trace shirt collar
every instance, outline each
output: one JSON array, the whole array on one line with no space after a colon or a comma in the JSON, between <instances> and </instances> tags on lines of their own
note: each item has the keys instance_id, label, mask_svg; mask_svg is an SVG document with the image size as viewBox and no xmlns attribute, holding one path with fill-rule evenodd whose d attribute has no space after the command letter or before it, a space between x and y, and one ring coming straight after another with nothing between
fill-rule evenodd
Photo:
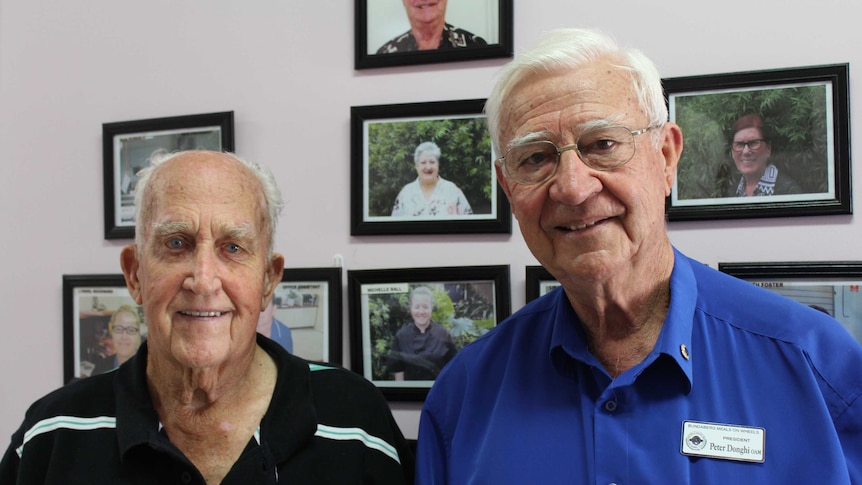
<instances>
[{"instance_id":1,"label":"shirt collar","mask_svg":"<svg viewBox=\"0 0 862 485\"><path fill-rule=\"evenodd\" d=\"M313 437L317 427L317 419L311 391L309 363L289 354L277 343L258 334L256 343L275 360L278 370L277 381L269 407L261 422L260 429L260 443L268 447L272 457L278 464L299 451ZM114 390L117 406L117 432L121 453L125 453L134 446L145 444L153 446L170 446L164 433L160 433L160 425L158 416L153 406L146 379L147 346L146 342L128 363L115 371Z\"/></svg>"},{"instance_id":2,"label":"shirt collar","mask_svg":"<svg viewBox=\"0 0 862 485\"><path fill-rule=\"evenodd\" d=\"M697 286L691 267L691 261L674 248L674 266L670 280L671 293L668 313L653 351L645 358L643 362L621 376L629 376L632 380L662 355L670 357L685 379L685 393L690 392L692 383L692 356L691 341L694 310L697 293ZM553 325L550 346L550 358L555 369L561 374L571 378L575 376L577 371L575 367L578 363L592 367L601 366L596 358L590 353L581 323L568 300L561 286L547 296L552 310Z\"/></svg>"}]
</instances>

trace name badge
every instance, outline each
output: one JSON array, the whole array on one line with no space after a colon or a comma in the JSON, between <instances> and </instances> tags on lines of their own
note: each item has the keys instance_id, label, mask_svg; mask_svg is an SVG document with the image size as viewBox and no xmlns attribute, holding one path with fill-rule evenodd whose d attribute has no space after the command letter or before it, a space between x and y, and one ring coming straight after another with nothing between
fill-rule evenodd
<instances>
[{"instance_id":1,"label":"name badge","mask_svg":"<svg viewBox=\"0 0 862 485\"><path fill-rule=\"evenodd\" d=\"M765 459L765 429L753 427L694 421L684 421L682 426L681 447L681 453L685 455L750 462L762 463Z\"/></svg>"}]
</instances>

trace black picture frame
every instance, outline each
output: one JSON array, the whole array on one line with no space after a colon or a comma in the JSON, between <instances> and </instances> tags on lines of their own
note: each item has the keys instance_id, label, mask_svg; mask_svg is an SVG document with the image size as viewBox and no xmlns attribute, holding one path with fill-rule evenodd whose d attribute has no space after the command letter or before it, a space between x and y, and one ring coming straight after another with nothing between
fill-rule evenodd
<instances>
[{"instance_id":1,"label":"black picture frame","mask_svg":"<svg viewBox=\"0 0 862 485\"><path fill-rule=\"evenodd\" d=\"M107 123L102 124L103 158L104 211L105 239L134 239L134 187L137 171L145 167L150 157L157 151L171 152L188 149L206 149L220 151L234 151L234 118L233 111L220 112Z\"/></svg>"},{"instance_id":2,"label":"black picture frame","mask_svg":"<svg viewBox=\"0 0 862 485\"><path fill-rule=\"evenodd\" d=\"M460 234L500 233L511 234L511 217L508 200L496 181L493 151L483 112L485 99L464 100L351 107L351 235ZM422 142L435 142L441 150L438 176L457 185L463 197L443 208L447 214L437 215L393 215L397 197L406 186L416 184L418 179L413 153ZM463 199L471 206L472 214L450 214L463 208Z\"/></svg>"},{"instance_id":3,"label":"black picture frame","mask_svg":"<svg viewBox=\"0 0 862 485\"><path fill-rule=\"evenodd\" d=\"M383 53L377 53L385 43L411 30L409 20L402 4L385 0L355 0L355 69L360 69L437 63L511 57L513 53L513 0L474 0L466 2L452 2L446 9L446 23L483 38L487 45L431 50Z\"/></svg>"},{"instance_id":4,"label":"black picture frame","mask_svg":"<svg viewBox=\"0 0 862 485\"><path fill-rule=\"evenodd\" d=\"M134 301L128 291L122 274L69 274L62 276L63 306L63 354L64 382L67 383L75 379L106 372L115 366L112 361L113 349L112 338L108 329L108 324L113 313L125 305L132 307L138 313L140 343L146 340L147 328L142 309Z\"/></svg>"},{"instance_id":5,"label":"black picture frame","mask_svg":"<svg viewBox=\"0 0 862 485\"><path fill-rule=\"evenodd\" d=\"M685 144L671 193L667 199L666 210L669 221L852 214L848 91L849 65L845 63L816 66L670 78L662 80L671 120L680 125L684 134ZM731 126L739 117L752 113L759 115L770 135L761 132L762 138L770 138L759 150L769 149L764 162L778 168L774 191L787 193L755 197L736 196L741 177L738 167L757 158L733 154L729 147L732 140ZM788 187L790 178L796 182L796 188Z\"/></svg>"},{"instance_id":6,"label":"black picture frame","mask_svg":"<svg viewBox=\"0 0 862 485\"><path fill-rule=\"evenodd\" d=\"M543 266L535 265L535 266L525 266L526 282L526 302L528 303L548 293L560 285L558 281Z\"/></svg>"},{"instance_id":7,"label":"black picture frame","mask_svg":"<svg viewBox=\"0 0 862 485\"><path fill-rule=\"evenodd\" d=\"M294 354L307 360L342 365L343 341L343 313L342 268L287 268L283 270L283 276L273 295L274 317L289 329L293 346L290 350Z\"/></svg>"},{"instance_id":8,"label":"black picture frame","mask_svg":"<svg viewBox=\"0 0 862 485\"><path fill-rule=\"evenodd\" d=\"M419 286L428 286L434 293L434 313L439 312L432 320L439 319L455 341L455 349L459 350L495 326L511 314L509 265L481 266L358 270L347 270L351 342L351 369L375 384L387 399L393 401L423 401L434 380L406 380L398 381L386 368L395 334L401 329L413 324L409 308L410 291ZM458 311L469 311L459 316Z\"/></svg>"},{"instance_id":9,"label":"black picture frame","mask_svg":"<svg viewBox=\"0 0 862 485\"><path fill-rule=\"evenodd\" d=\"M827 313L843 324L856 339L862 344L862 261L822 261L812 262L792 261L790 262L718 262L718 270L765 288Z\"/></svg>"}]
</instances>

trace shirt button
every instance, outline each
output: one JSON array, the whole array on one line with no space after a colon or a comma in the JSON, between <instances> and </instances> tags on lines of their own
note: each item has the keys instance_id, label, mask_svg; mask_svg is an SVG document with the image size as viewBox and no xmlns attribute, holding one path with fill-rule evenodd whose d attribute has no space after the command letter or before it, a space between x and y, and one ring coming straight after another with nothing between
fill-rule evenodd
<instances>
[{"instance_id":1,"label":"shirt button","mask_svg":"<svg viewBox=\"0 0 862 485\"><path fill-rule=\"evenodd\" d=\"M190 483L192 479L191 474L188 472L183 472L181 475L181 479L183 483Z\"/></svg>"},{"instance_id":2,"label":"shirt button","mask_svg":"<svg viewBox=\"0 0 862 485\"><path fill-rule=\"evenodd\" d=\"M611 413L617 410L618 405L616 401L610 400L605 402L604 407L607 412L611 412ZM612 485L616 485L614 484L609 484Z\"/></svg>"}]
</instances>

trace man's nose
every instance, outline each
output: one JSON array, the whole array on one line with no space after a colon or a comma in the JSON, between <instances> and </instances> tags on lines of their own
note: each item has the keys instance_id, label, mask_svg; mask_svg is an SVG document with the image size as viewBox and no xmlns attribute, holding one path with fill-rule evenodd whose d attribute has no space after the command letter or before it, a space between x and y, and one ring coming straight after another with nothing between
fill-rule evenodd
<instances>
[{"instance_id":1,"label":"man's nose","mask_svg":"<svg viewBox=\"0 0 862 485\"><path fill-rule=\"evenodd\" d=\"M197 294L211 294L217 292L221 287L218 258L213 249L205 246L199 246L194 253L191 274L186 278L185 283L187 288Z\"/></svg>"},{"instance_id":2,"label":"man's nose","mask_svg":"<svg viewBox=\"0 0 862 485\"><path fill-rule=\"evenodd\" d=\"M551 184L549 191L551 198L561 203L569 205L579 205L601 190L602 183L578 155L577 150L571 149L560 153L557 170L550 182Z\"/></svg>"}]
</instances>

